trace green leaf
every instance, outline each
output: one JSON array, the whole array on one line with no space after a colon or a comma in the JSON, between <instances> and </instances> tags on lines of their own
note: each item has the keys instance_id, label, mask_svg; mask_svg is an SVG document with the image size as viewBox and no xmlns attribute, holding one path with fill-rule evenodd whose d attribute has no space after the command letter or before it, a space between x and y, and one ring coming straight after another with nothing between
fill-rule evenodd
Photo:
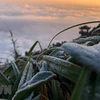
<instances>
[{"instance_id":1,"label":"green leaf","mask_svg":"<svg viewBox=\"0 0 100 100\"><path fill-rule=\"evenodd\" d=\"M89 71L89 74L87 76L86 82L84 86L84 88L82 92L81 100L99 100L100 98L99 94L100 96L100 75L97 75L97 73L93 71Z\"/></svg>"},{"instance_id":2,"label":"green leaf","mask_svg":"<svg viewBox=\"0 0 100 100\"><path fill-rule=\"evenodd\" d=\"M94 91L92 91L92 94L90 94L92 98L90 99L93 100L100 100L100 75L97 75L95 83L93 89L94 87Z\"/></svg>"},{"instance_id":3,"label":"green leaf","mask_svg":"<svg viewBox=\"0 0 100 100\"><path fill-rule=\"evenodd\" d=\"M45 56L47 55L43 56L43 59L49 63L52 63L56 65L61 67L63 69L67 70L71 73L73 73L77 75L81 75L80 74L82 68L81 67L74 64L68 61L63 60L55 57L49 56Z\"/></svg>"},{"instance_id":4,"label":"green leaf","mask_svg":"<svg viewBox=\"0 0 100 100\"><path fill-rule=\"evenodd\" d=\"M10 76L8 75L13 72L13 69L11 65L2 73L6 76ZM18 59L18 60L14 62L17 64L21 61Z\"/></svg>"},{"instance_id":5,"label":"green leaf","mask_svg":"<svg viewBox=\"0 0 100 100\"><path fill-rule=\"evenodd\" d=\"M30 60L32 56L33 55L30 55L25 64L26 65L23 65L22 69L19 76L18 77L15 82L11 96L10 95L9 99L12 99L13 95L14 95L18 88L19 83L22 76L22 74L24 70L27 65L27 64Z\"/></svg>"},{"instance_id":6,"label":"green leaf","mask_svg":"<svg viewBox=\"0 0 100 100\"><path fill-rule=\"evenodd\" d=\"M10 74L9 73L13 70L12 66L10 66L2 73L6 76Z\"/></svg>"},{"instance_id":7,"label":"green leaf","mask_svg":"<svg viewBox=\"0 0 100 100\"><path fill-rule=\"evenodd\" d=\"M55 76L56 75L51 72L47 71L44 71L40 72L33 76L31 80L30 80L24 84L23 85L16 93L13 98L12 100L23 100L32 93L32 91L36 89L41 87L44 83L46 83L55 77Z\"/></svg>"},{"instance_id":8,"label":"green leaf","mask_svg":"<svg viewBox=\"0 0 100 100\"><path fill-rule=\"evenodd\" d=\"M16 62L11 61L11 65L12 65L15 76L18 77L18 76L20 73L20 72L16 64L14 63Z\"/></svg>"},{"instance_id":9,"label":"green leaf","mask_svg":"<svg viewBox=\"0 0 100 100\"><path fill-rule=\"evenodd\" d=\"M27 56L31 55L32 52L35 46L37 45L38 41L36 41L30 49L27 55L29 55Z\"/></svg>"},{"instance_id":10,"label":"green leaf","mask_svg":"<svg viewBox=\"0 0 100 100\"><path fill-rule=\"evenodd\" d=\"M60 83L58 81L54 80L52 80L51 83L52 84L51 87L52 94L51 99L54 100L64 100L64 95L63 97L62 91L60 87Z\"/></svg>"},{"instance_id":11,"label":"green leaf","mask_svg":"<svg viewBox=\"0 0 100 100\"><path fill-rule=\"evenodd\" d=\"M76 83L79 76L80 75L77 75L73 73L72 73L69 71L65 69L64 69L60 66L50 63L49 64L51 71L52 71L57 74L66 78L75 83Z\"/></svg>"},{"instance_id":12,"label":"green leaf","mask_svg":"<svg viewBox=\"0 0 100 100\"><path fill-rule=\"evenodd\" d=\"M10 82L4 74L0 71L0 80L6 85L10 85Z\"/></svg>"},{"instance_id":13,"label":"green leaf","mask_svg":"<svg viewBox=\"0 0 100 100\"><path fill-rule=\"evenodd\" d=\"M34 92L33 92L24 100L34 100L32 99L34 95Z\"/></svg>"},{"instance_id":14,"label":"green leaf","mask_svg":"<svg viewBox=\"0 0 100 100\"><path fill-rule=\"evenodd\" d=\"M85 83L86 83L86 81L89 71L86 67L84 67L81 73L77 82L74 90L72 95L71 100L81 100L82 91L83 91Z\"/></svg>"},{"instance_id":15,"label":"green leaf","mask_svg":"<svg viewBox=\"0 0 100 100\"><path fill-rule=\"evenodd\" d=\"M39 95L32 99L33 100L40 100L41 97L40 93Z\"/></svg>"}]
</instances>

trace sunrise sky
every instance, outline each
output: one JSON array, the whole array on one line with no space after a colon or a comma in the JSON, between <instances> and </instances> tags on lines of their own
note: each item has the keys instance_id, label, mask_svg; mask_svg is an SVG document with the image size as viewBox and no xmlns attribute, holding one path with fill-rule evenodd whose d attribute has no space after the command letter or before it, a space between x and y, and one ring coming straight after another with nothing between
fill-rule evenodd
<instances>
[{"instance_id":1,"label":"sunrise sky","mask_svg":"<svg viewBox=\"0 0 100 100\"><path fill-rule=\"evenodd\" d=\"M32 3L45 4L77 4L90 5L100 5L100 0L0 0L0 3L8 3L6 2L11 3Z\"/></svg>"}]
</instances>

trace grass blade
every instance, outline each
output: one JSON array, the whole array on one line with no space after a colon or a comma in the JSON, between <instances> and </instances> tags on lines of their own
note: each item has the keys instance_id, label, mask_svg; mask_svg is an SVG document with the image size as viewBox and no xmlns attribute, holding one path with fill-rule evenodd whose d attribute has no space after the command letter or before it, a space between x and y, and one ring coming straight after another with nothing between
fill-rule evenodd
<instances>
[{"instance_id":1,"label":"grass blade","mask_svg":"<svg viewBox=\"0 0 100 100\"><path fill-rule=\"evenodd\" d=\"M16 62L11 61L11 65L12 65L15 76L18 77L18 76L20 73L20 72L16 64L14 63Z\"/></svg>"},{"instance_id":2,"label":"grass blade","mask_svg":"<svg viewBox=\"0 0 100 100\"><path fill-rule=\"evenodd\" d=\"M30 60L32 56L33 55L30 55L22 69L19 76L18 77L15 82L13 89L12 94L9 98L10 99L12 99L13 95L14 95L18 88L19 83L22 76L22 74L27 64Z\"/></svg>"},{"instance_id":3,"label":"grass blade","mask_svg":"<svg viewBox=\"0 0 100 100\"><path fill-rule=\"evenodd\" d=\"M2 72L0 70L0 80L6 85L10 85L10 82Z\"/></svg>"},{"instance_id":4,"label":"grass blade","mask_svg":"<svg viewBox=\"0 0 100 100\"><path fill-rule=\"evenodd\" d=\"M86 79L88 75L89 70L85 67L84 67L81 73L77 82L74 90L72 95L71 100L81 100L82 90L83 92L85 81L86 83Z\"/></svg>"},{"instance_id":5,"label":"grass blade","mask_svg":"<svg viewBox=\"0 0 100 100\"><path fill-rule=\"evenodd\" d=\"M12 100L24 100L28 95L29 97L30 93L32 93L34 88L34 90L40 87L45 83L49 81L55 77L55 74L52 74L54 73L47 71L42 72L44 71L40 72L33 76L31 80L30 80L24 84L23 85L21 88L21 89L18 90L14 96Z\"/></svg>"},{"instance_id":6,"label":"grass blade","mask_svg":"<svg viewBox=\"0 0 100 100\"><path fill-rule=\"evenodd\" d=\"M69 71L69 72L76 73L74 74L79 75L81 71L82 68L81 67L74 64L68 61L63 60L55 57L49 56L45 56L47 55L43 56L43 59L49 63L52 63L58 66L62 66L60 67L62 68Z\"/></svg>"},{"instance_id":7,"label":"grass blade","mask_svg":"<svg viewBox=\"0 0 100 100\"><path fill-rule=\"evenodd\" d=\"M27 54L29 56L30 56L33 50L37 44L38 43L40 42L38 41L36 41L30 49Z\"/></svg>"},{"instance_id":8,"label":"grass blade","mask_svg":"<svg viewBox=\"0 0 100 100\"><path fill-rule=\"evenodd\" d=\"M62 66L58 66L54 64L50 63L49 62L50 70L59 75L64 77L73 82L76 83L77 79L78 79L79 75L77 75L73 73L72 73L69 71L62 68L60 67Z\"/></svg>"},{"instance_id":9,"label":"grass blade","mask_svg":"<svg viewBox=\"0 0 100 100\"><path fill-rule=\"evenodd\" d=\"M52 100L64 100L64 97L60 87L60 83L57 81L56 80L52 80L51 83L52 95Z\"/></svg>"}]
</instances>

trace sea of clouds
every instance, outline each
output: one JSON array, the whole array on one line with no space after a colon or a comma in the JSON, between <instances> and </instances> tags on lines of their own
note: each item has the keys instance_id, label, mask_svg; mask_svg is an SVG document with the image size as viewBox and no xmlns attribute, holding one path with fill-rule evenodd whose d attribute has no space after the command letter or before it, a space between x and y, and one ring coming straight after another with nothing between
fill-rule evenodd
<instances>
[{"instance_id":1,"label":"sea of clouds","mask_svg":"<svg viewBox=\"0 0 100 100\"><path fill-rule=\"evenodd\" d=\"M17 39L17 45L20 46L19 49L20 53L29 50L29 49L36 40L40 41L40 42L44 49L48 44L52 37L57 33L63 29L72 25L79 23L88 21L99 20L100 18L100 7L86 6L73 6L67 5L69 6L57 5L58 6L53 5L45 6L47 5L43 5L25 4L0 4L0 58L11 58L11 56L10 55L13 48L11 43L9 30L11 30L14 36L14 39ZM62 34L55 39L54 42L61 41L70 41L73 39L78 37L79 36L78 32L79 30L78 28L74 28L74 29L67 31ZM39 49L38 45L37 48L38 49Z\"/></svg>"}]
</instances>

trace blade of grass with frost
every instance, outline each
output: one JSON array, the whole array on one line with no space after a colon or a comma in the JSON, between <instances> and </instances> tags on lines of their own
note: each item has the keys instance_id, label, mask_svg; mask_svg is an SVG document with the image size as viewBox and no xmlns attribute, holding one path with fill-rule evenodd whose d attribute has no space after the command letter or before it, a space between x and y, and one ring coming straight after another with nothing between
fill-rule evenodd
<instances>
[{"instance_id":1,"label":"blade of grass with frost","mask_svg":"<svg viewBox=\"0 0 100 100\"><path fill-rule=\"evenodd\" d=\"M20 73L20 72L16 64L14 63L16 62L11 61L11 65L12 65L15 76L18 77L18 76Z\"/></svg>"},{"instance_id":2,"label":"blade of grass with frost","mask_svg":"<svg viewBox=\"0 0 100 100\"><path fill-rule=\"evenodd\" d=\"M25 82L29 81L32 77L34 75L34 71L32 63L30 63L29 68ZM32 100L33 95L34 97L34 92L32 92L29 97L28 97L24 100Z\"/></svg>"},{"instance_id":3,"label":"blade of grass with frost","mask_svg":"<svg viewBox=\"0 0 100 100\"><path fill-rule=\"evenodd\" d=\"M78 61L85 65L87 67L91 69L97 71L95 72L100 73L100 43L96 45L92 46L87 46L74 43L66 43L64 44L60 47L64 48L65 52L70 55Z\"/></svg>"},{"instance_id":4,"label":"blade of grass with frost","mask_svg":"<svg viewBox=\"0 0 100 100\"><path fill-rule=\"evenodd\" d=\"M80 43L84 43L88 41L96 42L100 42L100 36L90 36L92 37L81 38L74 40L73 41L73 42Z\"/></svg>"},{"instance_id":5,"label":"blade of grass with frost","mask_svg":"<svg viewBox=\"0 0 100 100\"><path fill-rule=\"evenodd\" d=\"M29 67L30 63L28 62L22 74L22 76L19 83L18 88L19 90L20 88L26 81L27 76L29 69Z\"/></svg>"},{"instance_id":6,"label":"blade of grass with frost","mask_svg":"<svg viewBox=\"0 0 100 100\"><path fill-rule=\"evenodd\" d=\"M6 76L10 74L9 73L13 70L12 66L10 66L2 73Z\"/></svg>"},{"instance_id":7,"label":"blade of grass with frost","mask_svg":"<svg viewBox=\"0 0 100 100\"><path fill-rule=\"evenodd\" d=\"M10 85L11 83L10 82L2 72L0 70L0 80L6 85Z\"/></svg>"},{"instance_id":8,"label":"blade of grass with frost","mask_svg":"<svg viewBox=\"0 0 100 100\"><path fill-rule=\"evenodd\" d=\"M6 76L10 74L8 73L12 73L10 72L13 71L13 69L11 65L2 73ZM20 61L21 60L18 60L14 63L18 64Z\"/></svg>"},{"instance_id":9,"label":"blade of grass with frost","mask_svg":"<svg viewBox=\"0 0 100 100\"><path fill-rule=\"evenodd\" d=\"M76 83L77 79L78 79L79 75L77 75L73 73L72 73L69 71L65 69L61 68L61 66L56 65L52 63L49 63L50 68L49 69L55 73L66 78L71 81L75 83Z\"/></svg>"},{"instance_id":10,"label":"blade of grass with frost","mask_svg":"<svg viewBox=\"0 0 100 100\"><path fill-rule=\"evenodd\" d=\"M41 100L48 99L48 92L46 84L45 84L41 86L41 91L40 89L41 96ZM48 67L48 63L44 61L42 61L41 64L40 72L43 71L48 71L49 70Z\"/></svg>"},{"instance_id":11,"label":"blade of grass with frost","mask_svg":"<svg viewBox=\"0 0 100 100\"><path fill-rule=\"evenodd\" d=\"M46 83L54 78L56 75L51 72L47 71L41 71L43 72L39 72L31 78L32 79L22 85L21 87L16 93L12 99L13 100L24 100L28 95L29 97L30 93L32 93L33 89L35 92L35 89L39 88L45 83Z\"/></svg>"},{"instance_id":12,"label":"blade of grass with frost","mask_svg":"<svg viewBox=\"0 0 100 100\"><path fill-rule=\"evenodd\" d=\"M28 71L25 82L29 81L33 76L34 75L34 71L32 63L29 63L29 67Z\"/></svg>"},{"instance_id":13,"label":"blade of grass with frost","mask_svg":"<svg viewBox=\"0 0 100 100\"><path fill-rule=\"evenodd\" d=\"M61 67L63 69L68 70L68 71L77 75L79 75L81 71L82 68L81 67L74 64L68 61L60 59L56 57L48 56L44 55L46 56L43 56L43 59L49 63L49 62Z\"/></svg>"},{"instance_id":14,"label":"blade of grass with frost","mask_svg":"<svg viewBox=\"0 0 100 100\"><path fill-rule=\"evenodd\" d=\"M86 80L89 70L85 67L84 67L81 73L77 82L74 90L72 94L71 100L81 100L82 91L83 91Z\"/></svg>"},{"instance_id":15,"label":"blade of grass with frost","mask_svg":"<svg viewBox=\"0 0 100 100\"><path fill-rule=\"evenodd\" d=\"M19 83L22 76L22 74L27 64L30 60L32 56L33 55L30 55L25 64L26 65L23 65L22 69L19 76L18 77L15 82L11 96L10 95L9 99L12 99L13 95L14 95L18 88Z\"/></svg>"}]
</instances>

